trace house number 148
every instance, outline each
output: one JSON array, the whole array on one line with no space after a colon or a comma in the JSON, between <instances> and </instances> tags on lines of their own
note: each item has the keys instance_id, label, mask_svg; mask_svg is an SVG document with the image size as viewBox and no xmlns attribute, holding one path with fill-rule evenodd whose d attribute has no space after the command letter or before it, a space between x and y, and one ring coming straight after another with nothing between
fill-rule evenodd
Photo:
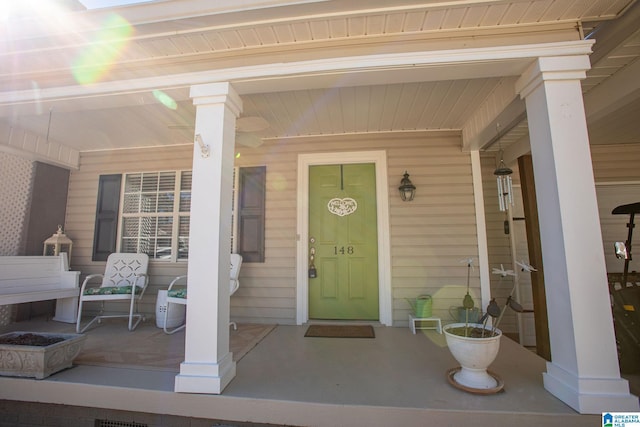
<instances>
[{"instance_id":1,"label":"house number 148","mask_svg":"<svg viewBox=\"0 0 640 427\"><path fill-rule=\"evenodd\" d=\"M350 254L348 255L354 254L354 248L353 246L349 246L345 247L344 246L340 247L334 246L334 255L342 254L340 255Z\"/></svg>"}]
</instances>

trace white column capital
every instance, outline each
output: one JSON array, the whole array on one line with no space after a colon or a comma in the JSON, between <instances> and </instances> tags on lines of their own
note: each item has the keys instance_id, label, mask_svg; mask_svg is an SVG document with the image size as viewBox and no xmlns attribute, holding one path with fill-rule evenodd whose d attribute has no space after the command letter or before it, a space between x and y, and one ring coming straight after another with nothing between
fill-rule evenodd
<instances>
[{"instance_id":1,"label":"white column capital","mask_svg":"<svg viewBox=\"0 0 640 427\"><path fill-rule=\"evenodd\" d=\"M191 86L190 91L190 96L193 100L193 104L197 106L202 105L218 104L223 103L230 107L236 117L240 115L243 105L241 98L233 87L229 82L218 82L216 83L212 83L196 85Z\"/></svg>"},{"instance_id":2,"label":"white column capital","mask_svg":"<svg viewBox=\"0 0 640 427\"><path fill-rule=\"evenodd\" d=\"M525 98L537 87L545 81L574 80L583 80L586 76L586 71L591 68L588 55L574 55L570 56L546 57L539 57L530 65L516 82L515 87L516 92L520 94L521 98Z\"/></svg>"}]
</instances>

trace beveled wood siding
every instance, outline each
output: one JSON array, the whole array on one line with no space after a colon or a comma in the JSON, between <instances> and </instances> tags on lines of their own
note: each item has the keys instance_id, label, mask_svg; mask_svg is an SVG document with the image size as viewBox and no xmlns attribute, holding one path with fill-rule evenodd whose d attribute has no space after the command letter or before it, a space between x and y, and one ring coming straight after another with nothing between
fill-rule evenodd
<instances>
[{"instance_id":1,"label":"beveled wood siding","mask_svg":"<svg viewBox=\"0 0 640 427\"><path fill-rule=\"evenodd\" d=\"M629 215L612 215L612 210L617 206L625 204L640 202L640 145L636 144L616 144L608 145L591 146L591 151L595 177L600 219L607 272L611 273L622 272L624 268L624 261L616 258L614 250L614 242L626 240L628 231L627 224L629 220ZM637 271L640 262L636 255L629 264L629 271ZM633 243L637 246L637 226L633 238Z\"/></svg>"},{"instance_id":2,"label":"beveled wood siding","mask_svg":"<svg viewBox=\"0 0 640 427\"><path fill-rule=\"evenodd\" d=\"M393 320L395 325L404 326L410 309L408 301L422 294L433 295L433 314L450 322L449 308L460 305L465 291L466 269L459 259L478 256L470 156L460 151L459 134L450 132L376 134L271 140L256 148L238 147L237 166L267 165L266 227L265 232L266 259L264 263L244 263L241 273L241 287L231 300L233 318L242 321L295 324L296 270L297 155L303 153L373 150L387 150L388 169L392 278ZM83 275L102 272L105 263L91 261L98 178L99 174L191 169L192 155L191 146L82 153L80 170L71 172L65 231L74 241L72 268L81 271ZM491 154L482 154L482 163L490 268L510 264L508 238L503 231L504 214L498 211L494 176L495 160ZM640 154L638 147L617 145L592 147L594 170L597 182L640 181L640 172L636 167ZM186 263L151 261L151 287L140 309L153 317L157 291L166 287L175 276L186 273ZM397 187L406 169L417 188L416 199L411 203L402 202L397 193ZM511 290L512 281L491 275L492 295L503 302ZM507 332L517 332L515 315L508 311L500 326ZM479 306L479 274L477 269L471 272L471 292ZM526 259L526 240L518 240L518 259ZM515 186L518 191L518 170L513 165ZM603 225L604 239L609 227Z\"/></svg>"},{"instance_id":3,"label":"beveled wood siding","mask_svg":"<svg viewBox=\"0 0 640 427\"><path fill-rule=\"evenodd\" d=\"M591 151L595 182L597 183L610 182L640 182L640 151L640 144L608 144L604 145L591 146Z\"/></svg>"},{"instance_id":4,"label":"beveled wood siding","mask_svg":"<svg viewBox=\"0 0 640 427\"><path fill-rule=\"evenodd\" d=\"M392 277L393 319L395 325L406 326L410 305L405 299L428 293L434 297L433 313L447 320L450 306L459 304L464 294L467 270L457 262L465 256L477 256L477 245L470 156L460 151L459 134L448 132L431 133L375 134L270 140L257 149L238 148L240 155L236 161L237 166L267 165L266 240L266 263L243 265L240 288L232 299L232 314L241 320L260 321L266 318L283 323L295 323L296 269L297 156L303 153L382 150L387 152L389 192L389 202ZM412 182L418 187L416 199L411 203L401 202L397 189L405 169L410 173ZM476 270L471 277L472 291L479 294L479 277Z\"/></svg>"},{"instance_id":5,"label":"beveled wood siding","mask_svg":"<svg viewBox=\"0 0 640 427\"><path fill-rule=\"evenodd\" d=\"M467 271L459 259L478 255L470 155L460 151L460 137L458 132L391 133L270 140L257 148L237 147L236 167L267 165L267 176L265 246L265 263L243 263L240 275L241 286L231 299L231 317L238 321L289 324L294 324L296 316L296 270L297 158L300 153L387 150L389 198L378 203L389 203L393 308L393 322L399 326L406 326L410 306L406 299L412 299L422 294L432 294L434 315L449 321L449 307L460 305L464 295ZM98 176L102 174L191 168L191 145L162 148L85 153L81 157L81 168L71 174L67 215L67 233L74 239L73 268L81 270L83 275L102 271L105 263L91 262L91 255ZM141 307L150 315L154 313L157 290L165 288L173 277L186 273L186 264L152 261L150 266L151 284L149 295ZM397 188L406 169L417 189L416 199L409 203L401 201ZM470 274L471 292L479 302L479 274L477 269Z\"/></svg>"},{"instance_id":6,"label":"beveled wood siding","mask_svg":"<svg viewBox=\"0 0 640 427\"><path fill-rule=\"evenodd\" d=\"M106 151L83 153L80 157L80 169L70 174L65 233L74 241L71 263L71 269L81 271L81 284L87 274L103 273L106 262L92 262L92 250L99 175L164 170L192 170L192 146L176 146L163 148ZM158 289L166 289L170 281L177 276L186 272L186 263L172 263L152 261L149 268L150 286L139 306L140 310L148 314L149 319L155 315L155 305ZM113 304L117 308L127 312L126 306Z\"/></svg>"},{"instance_id":7,"label":"beveled wood siding","mask_svg":"<svg viewBox=\"0 0 640 427\"><path fill-rule=\"evenodd\" d=\"M640 184L640 145L631 144L592 145L591 152L594 175L598 197L599 212L603 238L603 245L608 271L613 272L622 271L623 262L616 259L613 250L613 242L626 240L628 215L611 216L612 205L610 200L620 200L620 203L631 203L640 201L640 194L636 190ZM503 223L506 215L498 210L496 181L493 172L497 164L494 153L483 153L481 157L485 208L490 268L497 267L501 264L511 270L511 258L508 236L504 234ZM510 278L505 278L501 282L499 276L491 274L491 294L502 304L510 293L514 281ZM528 252L523 220L514 223L516 236L516 256L518 261L523 260L528 261ZM514 217L522 217L522 201L519 190L519 175L517 164L509 165L514 171L513 175L515 199ZM525 274L518 272L522 293L520 301L527 310L533 308L528 302L530 298L530 278ZM508 309L501 323L501 329L508 333L517 333L516 315ZM524 314L523 319L529 319L533 314ZM608 197L603 196L606 191Z\"/></svg>"}]
</instances>

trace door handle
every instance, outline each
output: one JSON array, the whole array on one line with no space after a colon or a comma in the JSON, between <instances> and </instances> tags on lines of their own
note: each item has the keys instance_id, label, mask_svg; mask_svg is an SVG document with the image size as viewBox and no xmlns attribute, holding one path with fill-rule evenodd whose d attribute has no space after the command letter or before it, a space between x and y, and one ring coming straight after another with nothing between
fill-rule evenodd
<instances>
[{"instance_id":1,"label":"door handle","mask_svg":"<svg viewBox=\"0 0 640 427\"><path fill-rule=\"evenodd\" d=\"M309 251L310 255L309 256L309 262L308 277L311 278L316 278L317 276L317 270L314 264L315 256L315 247L311 247ZM312 236L310 239L311 244L315 243L315 240Z\"/></svg>"}]
</instances>

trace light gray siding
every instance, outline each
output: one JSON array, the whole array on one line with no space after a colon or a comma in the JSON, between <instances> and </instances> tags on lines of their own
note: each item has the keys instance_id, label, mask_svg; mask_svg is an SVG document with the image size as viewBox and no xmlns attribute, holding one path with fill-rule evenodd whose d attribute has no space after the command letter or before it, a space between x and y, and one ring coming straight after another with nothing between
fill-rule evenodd
<instances>
[{"instance_id":1,"label":"light gray siding","mask_svg":"<svg viewBox=\"0 0 640 427\"><path fill-rule=\"evenodd\" d=\"M257 321L266 316L282 323L295 323L296 233L297 155L305 153L376 150L387 150L389 199L378 203L389 203L391 249L393 316L393 324L406 325L410 307L406 299L429 293L434 297L434 315L447 319L450 306L459 304L462 300L467 271L458 261L465 256L478 256L470 156L460 151L460 141L457 133L447 132L427 133L376 134L304 138L269 141L257 149L239 148L240 155L236 162L237 166L267 165L266 238L266 263L243 265L241 287L232 299L232 314L246 320ZM397 188L406 169L417 188L416 200L409 203L400 201ZM476 269L471 278L472 291L479 295L479 277Z\"/></svg>"},{"instance_id":2,"label":"light gray siding","mask_svg":"<svg viewBox=\"0 0 640 427\"><path fill-rule=\"evenodd\" d=\"M236 166L267 165L266 226L266 258L264 263L244 263L241 273L241 287L232 299L232 317L240 321L289 324L296 323L296 269L297 155L304 153L374 150L386 150L388 165L389 200L379 202L389 204L390 225L393 323L399 326L406 325L410 306L407 300L423 294L433 295L433 314L450 322L450 308L461 304L465 289L467 271L461 259L478 255L470 155L460 151L459 135L454 132L409 132L269 140L257 148L237 147ZM82 153L80 170L71 173L65 232L74 240L72 267L85 275L102 271L104 263L91 261L98 178L99 174L191 169L192 147L188 145L160 148ZM494 175L495 157L488 153L481 156L490 268L503 264L510 269L511 259L508 236L503 231L504 214L498 210ZM592 148L595 177L598 182L627 181L640 182L640 173L634 165L640 157L640 150L627 146L600 146ZM154 313L157 290L165 288L175 276L186 273L186 263L151 261L151 288L141 308L150 315ZM397 188L405 169L417 187L416 199L409 203L400 201ZM602 214L604 241L619 239L625 232L623 218L613 222ZM492 296L503 302L512 288L514 280L491 275ZM471 272L471 293L480 306L479 274L477 269ZM516 316L509 310L501 325L506 332L517 332ZM526 241L517 228L517 258L527 260ZM515 190L519 192L518 169L512 165ZM523 292L528 292L528 277L520 275ZM521 199L517 198L514 212L522 212ZM520 302L527 303L526 293Z\"/></svg>"},{"instance_id":3,"label":"light gray siding","mask_svg":"<svg viewBox=\"0 0 640 427\"><path fill-rule=\"evenodd\" d=\"M460 137L458 132L409 132L271 140L257 148L237 147L236 166L267 166L266 222L265 236L266 256L264 263L244 263L240 275L241 286L231 300L233 318L242 321L289 324L296 323L296 268L297 156L302 153L386 150L388 165L389 198L378 203L389 203L392 277L393 324L405 326L410 307L406 300L430 293L434 298L434 314L448 320L450 307L460 305L464 295L467 271L459 259L478 255L470 155L460 151ZM191 145L161 148L82 153L80 170L71 174L67 215L67 232L74 241L73 268L81 270L83 275L102 271L104 263L91 261L98 178L100 174L146 171L191 169ZM173 277L186 273L186 264L151 261L151 288L141 308L149 314L154 313L157 290L165 288ZM417 188L417 198L411 203L401 202L397 188L406 169ZM472 293L479 303L479 273L475 269L471 275Z\"/></svg>"},{"instance_id":4,"label":"light gray siding","mask_svg":"<svg viewBox=\"0 0 640 427\"><path fill-rule=\"evenodd\" d=\"M595 179L596 183L609 182L640 182L640 151L640 144L608 144L604 145L591 146L591 153Z\"/></svg>"},{"instance_id":5,"label":"light gray siding","mask_svg":"<svg viewBox=\"0 0 640 427\"><path fill-rule=\"evenodd\" d=\"M91 261L99 175L106 174L166 170L190 170L192 162L191 146L177 146L162 148L105 151L82 153L80 159L80 169L72 172L70 177L65 232L74 242L71 269L81 271L81 282L87 274L104 272L105 262L95 262ZM149 268L150 286L140 305L140 310L152 316L155 312L155 304L158 289L165 289L173 278L186 272L186 262L171 263L152 261Z\"/></svg>"},{"instance_id":6,"label":"light gray siding","mask_svg":"<svg viewBox=\"0 0 640 427\"><path fill-rule=\"evenodd\" d=\"M612 144L591 146L592 161L597 194L607 272L622 272L623 261L616 259L612 248L615 241L625 241L627 234L628 215L615 216L611 214L612 209L620 204L640 202L640 146L629 144ZM493 172L497 165L495 153L482 153L482 170L490 269L504 263L505 268L511 268L511 255L508 236L504 234L503 223L506 214L498 210L496 181ZM504 303L513 285L513 279L507 278L500 281L498 276L491 274L491 286L492 296L497 298L500 304ZM516 246L515 250L517 259L528 261L528 254L524 221L516 221L512 231L516 233ZM522 201L520 193L518 164L509 165L513 170L514 191L515 195L514 217L522 217ZM520 301L526 309L534 308L529 304L530 292L530 275L518 272L522 294ZM514 333L518 331L515 312L508 310L501 324L501 329L508 333ZM532 314L523 314L524 322L532 321ZM631 271L634 267L634 260L631 264Z\"/></svg>"},{"instance_id":7,"label":"light gray siding","mask_svg":"<svg viewBox=\"0 0 640 427\"><path fill-rule=\"evenodd\" d=\"M622 272L624 267L624 261L616 258L614 251L614 242L626 240L628 231L627 224L629 220L629 215L612 215L612 210L620 205L640 202L640 150L640 146L636 144L616 144L595 146L591 148L599 210L607 272L612 273ZM640 262L636 256L630 263L629 271L638 271ZM638 235L637 226L633 237L633 241L637 249Z\"/></svg>"}]
</instances>

